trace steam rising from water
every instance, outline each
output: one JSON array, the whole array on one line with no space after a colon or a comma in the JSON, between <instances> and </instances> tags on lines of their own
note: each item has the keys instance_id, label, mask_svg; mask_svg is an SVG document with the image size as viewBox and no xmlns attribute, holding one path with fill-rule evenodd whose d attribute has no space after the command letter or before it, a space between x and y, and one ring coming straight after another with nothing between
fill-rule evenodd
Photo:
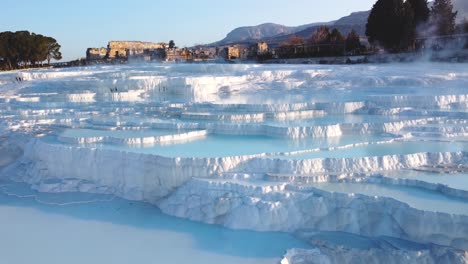
<instances>
[{"instance_id":1,"label":"steam rising from water","mask_svg":"<svg viewBox=\"0 0 468 264\"><path fill-rule=\"evenodd\" d=\"M454 9L458 11L457 20L459 22L463 21L464 18L468 19L468 1L464 0L453 0L454 8Z\"/></svg>"}]
</instances>

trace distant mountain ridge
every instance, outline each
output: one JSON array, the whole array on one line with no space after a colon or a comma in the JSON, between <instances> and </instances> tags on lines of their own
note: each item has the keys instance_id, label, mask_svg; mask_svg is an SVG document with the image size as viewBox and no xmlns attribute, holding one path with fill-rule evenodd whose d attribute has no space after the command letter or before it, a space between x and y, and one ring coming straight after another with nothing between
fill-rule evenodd
<instances>
[{"instance_id":1,"label":"distant mountain ridge","mask_svg":"<svg viewBox=\"0 0 468 264\"><path fill-rule=\"evenodd\" d=\"M232 43L236 43L251 40L259 40L275 36L284 35L288 35L305 29L313 26L320 25L328 25L334 22L317 22L319 23L314 23L293 27L272 23L266 23L255 26L251 26L241 27L235 29L228 33L226 37L217 43L229 44Z\"/></svg>"},{"instance_id":2,"label":"distant mountain ridge","mask_svg":"<svg viewBox=\"0 0 468 264\"><path fill-rule=\"evenodd\" d=\"M338 29L342 28L349 32L351 29L347 30L354 25L356 27L355 31L362 31L361 28L365 26L370 11L363 11L361 12L354 12L349 15L335 21L323 22L317 22L293 27L272 23L266 23L254 26L239 27L229 32L225 38L210 45L227 45L241 43L245 43L257 41L263 41L268 40L276 42L286 37L286 39L293 34L297 34L301 36L308 33L308 38L318 27L322 26L337 27Z\"/></svg>"},{"instance_id":3,"label":"distant mountain ridge","mask_svg":"<svg viewBox=\"0 0 468 264\"><path fill-rule=\"evenodd\" d=\"M364 11L354 12L347 16L341 18L335 21L334 26L341 25L365 25L367 22L368 17L370 13L370 9L369 11Z\"/></svg>"},{"instance_id":4,"label":"distant mountain ridge","mask_svg":"<svg viewBox=\"0 0 468 264\"><path fill-rule=\"evenodd\" d=\"M332 28L336 28L341 31L343 35L347 34L353 29L361 36L365 36L365 29L370 10L366 11L354 12L347 16L345 16L334 21L313 23L297 26L288 26L272 23L266 23L255 26L247 26L237 28L228 33L224 39L208 45L216 46L230 45L233 44L252 43L258 41L266 41L273 46L285 41L293 35L297 35L303 38L309 38L319 26L327 26ZM468 20L468 0L453 0L454 9L458 11L457 22L460 23L465 16ZM428 2L431 6L432 1Z\"/></svg>"}]
</instances>

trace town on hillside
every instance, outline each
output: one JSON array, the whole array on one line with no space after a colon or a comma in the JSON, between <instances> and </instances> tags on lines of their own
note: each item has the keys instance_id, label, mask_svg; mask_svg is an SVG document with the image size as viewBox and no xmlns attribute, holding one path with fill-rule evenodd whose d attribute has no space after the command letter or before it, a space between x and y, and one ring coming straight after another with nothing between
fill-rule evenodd
<instances>
[{"instance_id":1,"label":"town on hillside","mask_svg":"<svg viewBox=\"0 0 468 264\"><path fill-rule=\"evenodd\" d=\"M468 21L465 17L462 21L457 18L458 14L450 0L437 0L430 3L425 0L390 1L386 0L377 0L370 11L357 12L333 22L312 24L293 28L275 24L267 23L252 27L244 27L233 30L222 40L208 45L199 45L189 48L178 48L172 40L167 43L156 43L133 41L110 41L106 48L87 48L85 63L92 64L137 61L193 62L202 61L238 61L281 62L287 60L296 62L310 62L310 58L326 58L319 61L348 63L368 61L368 55L378 55L385 52L384 60L397 58L403 61L409 61L422 54L430 54L432 60L468 61ZM349 57L363 55L359 59ZM371 56L374 61L378 56Z\"/></svg>"},{"instance_id":2,"label":"town on hillside","mask_svg":"<svg viewBox=\"0 0 468 264\"><path fill-rule=\"evenodd\" d=\"M200 45L192 48L178 48L172 40L167 43L162 42L158 43L135 41L110 41L106 47L96 48L88 48L86 52L86 62L91 63L126 62L127 61L156 61L179 62L214 61L218 60L255 60L264 56L268 56L270 52L267 42L259 42L252 45L236 45L216 47L204 46Z\"/></svg>"},{"instance_id":3,"label":"town on hillside","mask_svg":"<svg viewBox=\"0 0 468 264\"><path fill-rule=\"evenodd\" d=\"M227 62L248 61L264 63L353 63L403 61L414 61L422 56L434 61L449 61L468 62L468 20L464 16L462 20L450 0L436 0L432 3L425 0L377 0L371 10L358 12L331 22L309 24L295 27L291 27L270 23L249 27L238 28L228 33L225 39L210 44L179 48L174 41L156 43L137 41L109 41L106 47L86 49L86 57L78 60L51 64L51 60L59 61L62 57L61 46L54 38L28 31L0 32L0 70L6 70L42 67L61 67L85 65L126 63L134 61L177 62Z\"/></svg>"}]
</instances>

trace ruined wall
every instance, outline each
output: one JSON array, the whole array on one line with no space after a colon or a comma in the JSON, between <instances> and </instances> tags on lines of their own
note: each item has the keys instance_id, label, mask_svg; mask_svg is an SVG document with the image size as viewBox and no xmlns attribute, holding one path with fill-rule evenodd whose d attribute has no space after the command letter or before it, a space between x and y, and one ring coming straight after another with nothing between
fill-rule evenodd
<instances>
[{"instance_id":1,"label":"ruined wall","mask_svg":"<svg viewBox=\"0 0 468 264\"><path fill-rule=\"evenodd\" d=\"M265 42L260 42L258 43L257 44L257 54L264 54L268 52L268 44Z\"/></svg>"},{"instance_id":2,"label":"ruined wall","mask_svg":"<svg viewBox=\"0 0 468 264\"><path fill-rule=\"evenodd\" d=\"M227 54L227 59L239 59L241 51L239 46L237 45L233 46L228 47Z\"/></svg>"},{"instance_id":3,"label":"ruined wall","mask_svg":"<svg viewBox=\"0 0 468 264\"><path fill-rule=\"evenodd\" d=\"M86 59L89 60L98 60L102 59L106 56L107 52L107 48L88 48L86 52Z\"/></svg>"},{"instance_id":4,"label":"ruined wall","mask_svg":"<svg viewBox=\"0 0 468 264\"><path fill-rule=\"evenodd\" d=\"M132 41L109 41L107 50L109 58L123 57L125 58L131 56L143 54L145 50L154 50L166 47L166 43L154 43L150 42Z\"/></svg>"}]
</instances>

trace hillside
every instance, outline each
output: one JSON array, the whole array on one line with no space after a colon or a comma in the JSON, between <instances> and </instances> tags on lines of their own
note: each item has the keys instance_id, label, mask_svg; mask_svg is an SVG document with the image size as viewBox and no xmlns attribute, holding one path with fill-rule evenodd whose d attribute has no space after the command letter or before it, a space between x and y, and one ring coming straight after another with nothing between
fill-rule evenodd
<instances>
[{"instance_id":1,"label":"hillside","mask_svg":"<svg viewBox=\"0 0 468 264\"><path fill-rule=\"evenodd\" d=\"M364 33L368 15L370 11L364 11L360 12L354 12L347 16L341 18L335 21L325 22L319 22L293 27L272 23L267 23L255 26L240 27L229 32L225 38L210 45L226 45L244 43L249 43L259 41L267 41L273 46L287 40L292 35L297 35L306 38L310 37L312 34L318 27L323 26L335 27L345 34L354 29L362 36Z\"/></svg>"},{"instance_id":2,"label":"hillside","mask_svg":"<svg viewBox=\"0 0 468 264\"><path fill-rule=\"evenodd\" d=\"M367 22L368 17L370 13L370 11L362 11L358 12L354 12L352 13L348 16L343 17L337 20L334 24L334 26L343 25L365 25Z\"/></svg>"},{"instance_id":3,"label":"hillside","mask_svg":"<svg viewBox=\"0 0 468 264\"><path fill-rule=\"evenodd\" d=\"M365 27L370 11L361 11L359 12L354 12L347 16L340 18L335 21L325 22L318 22L294 27L271 23L267 23L254 26L239 27L229 32L225 38L217 42L210 44L211 45L247 44L259 41L267 41L271 46L275 46L287 40L293 35L297 35L303 38L309 38L316 30L319 26L327 26L332 28L336 28L341 31L343 35L347 35L352 29L356 30L360 36L365 36ZM453 0L454 9L458 11L457 22L460 23L465 17L468 19L468 0Z\"/></svg>"},{"instance_id":4,"label":"hillside","mask_svg":"<svg viewBox=\"0 0 468 264\"><path fill-rule=\"evenodd\" d=\"M279 45L284 42L288 40L294 35L298 36L304 39L309 39L312 35L320 26L313 26L301 31L291 34L272 37L263 39L263 41L264 41L268 42L269 46L274 47ZM360 36L364 36L365 34L365 24L354 24L348 25L344 24L345 25L333 25L331 26L332 28L336 28L345 36L354 29Z\"/></svg>"},{"instance_id":5,"label":"hillside","mask_svg":"<svg viewBox=\"0 0 468 264\"><path fill-rule=\"evenodd\" d=\"M328 25L334 22L317 22L319 23L314 23L293 27L272 23L266 23L255 26L251 26L241 27L235 29L228 33L226 37L222 40L213 44L223 45L248 41L259 40L276 36L289 35L294 33L314 26L321 25Z\"/></svg>"}]
</instances>

